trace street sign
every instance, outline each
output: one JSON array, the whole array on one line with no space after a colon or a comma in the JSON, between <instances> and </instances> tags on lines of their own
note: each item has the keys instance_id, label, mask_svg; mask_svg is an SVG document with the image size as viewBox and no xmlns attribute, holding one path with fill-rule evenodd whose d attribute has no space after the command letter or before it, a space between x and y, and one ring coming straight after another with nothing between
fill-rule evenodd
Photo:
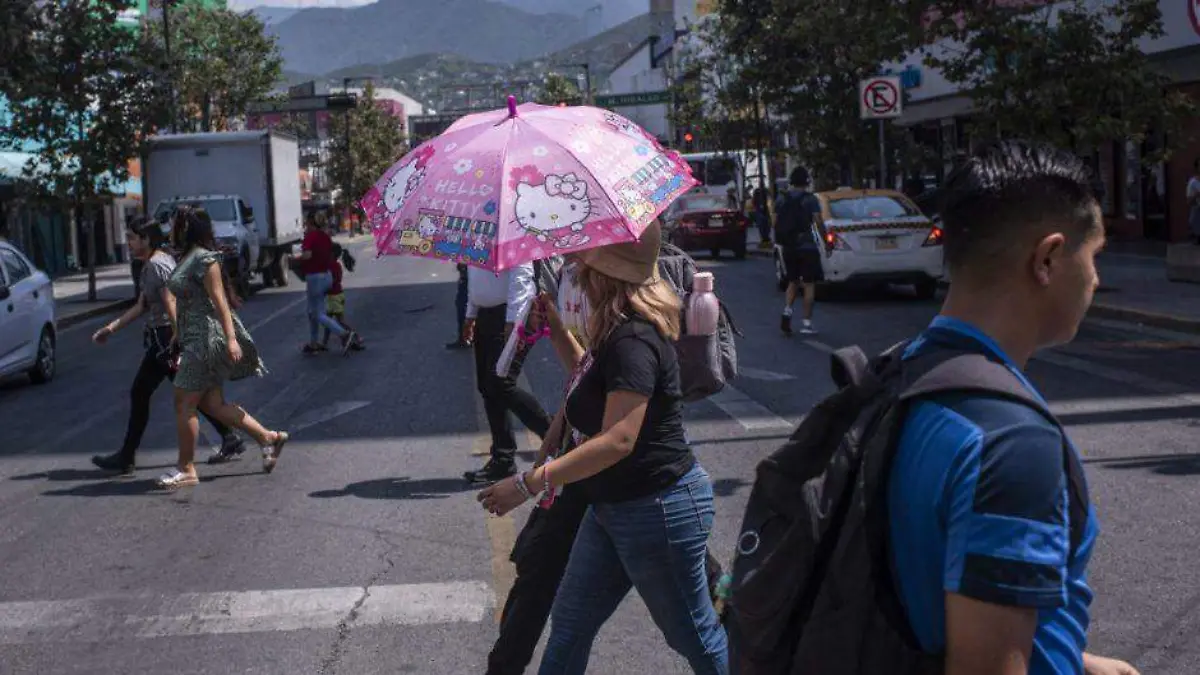
<instances>
[{"instance_id":1,"label":"street sign","mask_svg":"<svg viewBox=\"0 0 1200 675\"><path fill-rule=\"evenodd\" d=\"M627 94L599 95L595 96L595 106L604 108L629 107L670 103L673 95L670 91L651 91Z\"/></svg>"},{"instance_id":2,"label":"street sign","mask_svg":"<svg viewBox=\"0 0 1200 675\"><path fill-rule=\"evenodd\" d=\"M860 81L859 90L860 113L861 119L889 119L901 116L903 111L901 78L896 76L878 76Z\"/></svg>"},{"instance_id":3,"label":"street sign","mask_svg":"<svg viewBox=\"0 0 1200 675\"><path fill-rule=\"evenodd\" d=\"M247 112L251 114L289 113L314 112L352 108L356 105L356 97L352 94L335 94L326 96L311 96L292 98L282 101L255 101L250 103L247 108Z\"/></svg>"}]
</instances>

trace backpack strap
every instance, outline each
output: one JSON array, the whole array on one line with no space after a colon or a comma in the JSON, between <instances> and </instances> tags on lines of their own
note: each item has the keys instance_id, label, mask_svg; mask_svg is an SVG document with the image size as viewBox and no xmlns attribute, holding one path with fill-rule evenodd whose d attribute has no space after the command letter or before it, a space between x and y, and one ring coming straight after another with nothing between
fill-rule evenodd
<instances>
[{"instance_id":1,"label":"backpack strap","mask_svg":"<svg viewBox=\"0 0 1200 675\"><path fill-rule=\"evenodd\" d=\"M950 392L979 393L1013 400L1037 411L1060 430L1063 440L1062 450L1065 474L1068 482L1068 519L1072 554L1082 545L1088 519L1088 498L1083 468L1071 446L1064 428L1044 402L1033 394L1006 366L980 354L938 349L927 355L920 356L909 362L916 365L917 378L900 395L899 399L903 404L917 399ZM929 364L926 369L921 367L922 362L928 360Z\"/></svg>"}]
</instances>

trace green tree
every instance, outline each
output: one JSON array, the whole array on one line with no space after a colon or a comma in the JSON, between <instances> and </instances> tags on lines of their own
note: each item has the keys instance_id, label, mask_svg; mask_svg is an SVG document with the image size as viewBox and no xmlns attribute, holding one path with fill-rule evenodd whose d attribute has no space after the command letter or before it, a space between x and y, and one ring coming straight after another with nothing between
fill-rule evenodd
<instances>
[{"instance_id":1,"label":"green tree","mask_svg":"<svg viewBox=\"0 0 1200 675\"><path fill-rule=\"evenodd\" d=\"M356 107L348 112L331 115L329 131L331 141L329 165L330 175L336 185L341 186L341 193L337 202L340 208L352 208L379 179L406 151L400 120L376 103L374 86L370 82L359 97ZM349 144L347 145L347 120L349 124Z\"/></svg>"},{"instance_id":2,"label":"green tree","mask_svg":"<svg viewBox=\"0 0 1200 675\"><path fill-rule=\"evenodd\" d=\"M177 128L181 131L207 131L228 129L230 121L245 114L248 104L265 96L281 80L283 60L274 37L266 33L262 21L250 12L240 13L225 9L215 9L196 4L188 4L171 10L171 41L170 70L177 95ZM163 22L153 21L146 24L156 43L163 44Z\"/></svg>"},{"instance_id":3,"label":"green tree","mask_svg":"<svg viewBox=\"0 0 1200 675\"><path fill-rule=\"evenodd\" d=\"M707 21L694 28L688 41L675 45L676 57L673 63L667 64L667 73L674 102L669 117L685 150L737 150L746 147L756 131L756 90L746 69L745 60L725 53L726 39L719 21ZM690 143L685 139L688 133L694 138Z\"/></svg>"},{"instance_id":4,"label":"green tree","mask_svg":"<svg viewBox=\"0 0 1200 675\"><path fill-rule=\"evenodd\" d=\"M545 105L556 105L563 103L570 105L580 105L583 101L582 91L574 80L558 73L548 73L545 78L536 98L536 102Z\"/></svg>"},{"instance_id":5,"label":"green tree","mask_svg":"<svg viewBox=\"0 0 1200 675\"><path fill-rule=\"evenodd\" d=\"M77 219L83 220L83 209L111 195L113 188L128 179L128 161L139 154L140 144L152 127L158 106L153 85L153 50L140 42L138 32L118 24L116 15L127 7L127 0L62 0L37 4L24 48L29 59L0 80L0 93L7 99L9 113L0 137L1 147L18 148L26 141L37 148L36 155L24 168L24 184L39 194L63 200L74 208ZM89 299L95 300L95 247L89 244L86 264L89 271ZM91 233L91 220L80 223L82 231Z\"/></svg>"},{"instance_id":6,"label":"green tree","mask_svg":"<svg viewBox=\"0 0 1200 675\"><path fill-rule=\"evenodd\" d=\"M796 153L818 178L833 183L847 170L855 181L869 169L878 169L878 129L859 118L858 81L879 74L880 65L900 59L916 44L912 4L907 2L845 2L841 0L722 0L715 21L715 52L730 55L740 66L740 77L760 96L775 116L787 119L797 141ZM888 128L895 142L902 132ZM897 141L888 147L901 147Z\"/></svg>"},{"instance_id":7,"label":"green tree","mask_svg":"<svg viewBox=\"0 0 1200 675\"><path fill-rule=\"evenodd\" d=\"M974 130L987 136L1018 137L1044 141L1081 151L1105 141L1142 138L1152 128L1178 144L1181 121L1196 112L1184 93L1168 91L1169 78L1154 70L1138 44L1141 40L1163 36L1162 16L1156 0L1115 0L1101 4L1082 0L1068 0L1056 4L982 8L958 2L936 22L936 34L957 41L958 48L927 51L927 63L942 70L950 81L957 83L971 96L978 120ZM1149 161L1160 161L1170 148L1166 148L1158 155L1145 158Z\"/></svg>"},{"instance_id":8,"label":"green tree","mask_svg":"<svg viewBox=\"0 0 1200 675\"><path fill-rule=\"evenodd\" d=\"M7 81L19 74L18 70L29 63L32 57L31 49L33 42L29 38L36 29L38 17L34 0L6 0L0 3L0 88Z\"/></svg>"}]
</instances>

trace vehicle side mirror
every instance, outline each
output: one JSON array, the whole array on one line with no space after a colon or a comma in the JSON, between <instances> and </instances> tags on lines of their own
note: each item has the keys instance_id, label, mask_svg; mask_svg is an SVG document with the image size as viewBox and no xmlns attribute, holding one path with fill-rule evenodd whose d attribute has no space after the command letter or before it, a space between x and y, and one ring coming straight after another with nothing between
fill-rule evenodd
<instances>
[{"instance_id":1,"label":"vehicle side mirror","mask_svg":"<svg viewBox=\"0 0 1200 675\"><path fill-rule=\"evenodd\" d=\"M5 285L0 285L0 301L8 299L11 295L11 288Z\"/></svg>"}]
</instances>

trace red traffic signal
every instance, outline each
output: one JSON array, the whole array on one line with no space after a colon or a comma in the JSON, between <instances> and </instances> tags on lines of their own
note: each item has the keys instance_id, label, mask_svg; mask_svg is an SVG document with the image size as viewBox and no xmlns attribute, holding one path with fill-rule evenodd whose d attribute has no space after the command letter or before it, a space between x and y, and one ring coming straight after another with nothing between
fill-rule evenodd
<instances>
[{"instance_id":1,"label":"red traffic signal","mask_svg":"<svg viewBox=\"0 0 1200 675\"><path fill-rule=\"evenodd\" d=\"M689 132L688 132L684 134L684 141L689 143L693 142L694 138L693 134Z\"/></svg>"},{"instance_id":2,"label":"red traffic signal","mask_svg":"<svg viewBox=\"0 0 1200 675\"><path fill-rule=\"evenodd\" d=\"M559 106L557 107L567 107L567 103L564 101L560 101L557 105Z\"/></svg>"}]
</instances>

